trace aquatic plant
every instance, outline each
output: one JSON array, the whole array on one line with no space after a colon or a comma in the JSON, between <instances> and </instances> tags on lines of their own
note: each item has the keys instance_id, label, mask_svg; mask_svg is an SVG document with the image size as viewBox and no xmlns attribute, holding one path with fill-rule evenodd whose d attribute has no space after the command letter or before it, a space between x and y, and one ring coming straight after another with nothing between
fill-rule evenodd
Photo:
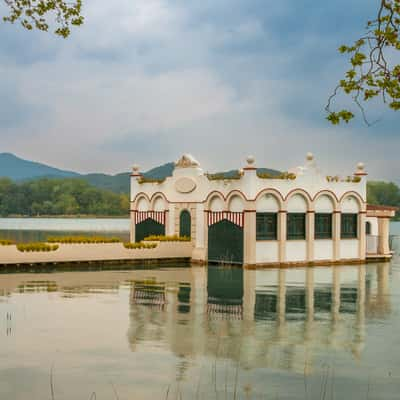
<instances>
[{"instance_id":1,"label":"aquatic plant","mask_svg":"<svg viewBox=\"0 0 400 400\"><path fill-rule=\"evenodd\" d=\"M135 243L123 243L123 246L127 249L151 249L156 248L158 244L156 243L149 243L137 242Z\"/></svg>"},{"instance_id":2,"label":"aquatic plant","mask_svg":"<svg viewBox=\"0 0 400 400\"><path fill-rule=\"evenodd\" d=\"M171 235L151 235L144 238L144 241L152 241L171 242L187 242L191 240L190 237L185 236Z\"/></svg>"},{"instance_id":3,"label":"aquatic plant","mask_svg":"<svg viewBox=\"0 0 400 400\"><path fill-rule=\"evenodd\" d=\"M61 237L53 236L47 238L47 242L52 243L76 244L87 244L110 243L117 243L121 242L121 239L114 237L91 236L65 236Z\"/></svg>"},{"instance_id":4,"label":"aquatic plant","mask_svg":"<svg viewBox=\"0 0 400 400\"><path fill-rule=\"evenodd\" d=\"M24 244L20 243L22 244L17 244L17 249L22 252L45 252L56 251L59 247L59 245L55 244L56 245L52 245L45 243L26 243Z\"/></svg>"}]
</instances>

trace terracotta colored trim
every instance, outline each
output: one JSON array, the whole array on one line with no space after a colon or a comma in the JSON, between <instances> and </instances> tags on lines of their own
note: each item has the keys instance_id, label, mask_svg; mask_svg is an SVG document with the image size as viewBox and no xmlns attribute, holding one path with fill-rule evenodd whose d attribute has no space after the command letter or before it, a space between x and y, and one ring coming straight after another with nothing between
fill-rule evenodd
<instances>
[{"instance_id":1,"label":"terracotta colored trim","mask_svg":"<svg viewBox=\"0 0 400 400\"><path fill-rule=\"evenodd\" d=\"M255 167L243 167L242 169L246 171L255 170L257 170L257 168Z\"/></svg>"},{"instance_id":2,"label":"terracotta colored trim","mask_svg":"<svg viewBox=\"0 0 400 400\"><path fill-rule=\"evenodd\" d=\"M367 211L398 211L399 209L399 207L391 206L377 205L367 204Z\"/></svg>"},{"instance_id":3,"label":"terracotta colored trim","mask_svg":"<svg viewBox=\"0 0 400 400\"><path fill-rule=\"evenodd\" d=\"M130 202L135 202L137 201L139 197L144 197L148 200L149 204L151 201L148 195L144 192L140 192L136 194L134 198L135 199Z\"/></svg>"},{"instance_id":4,"label":"terracotta colored trim","mask_svg":"<svg viewBox=\"0 0 400 400\"><path fill-rule=\"evenodd\" d=\"M296 188L292 190L286 195L285 200L286 201L291 197L295 195L296 194L301 194L305 195L306 199L308 199L309 200L308 205L310 206L311 201L312 203L312 199L310 195L310 194L303 189L299 188Z\"/></svg>"},{"instance_id":5,"label":"terracotta colored trim","mask_svg":"<svg viewBox=\"0 0 400 400\"><path fill-rule=\"evenodd\" d=\"M336 205L338 204L339 200L336 195L333 191L327 189L323 189L315 194L312 200L313 201L315 202L316 201L318 197L325 195L324 194L328 195L333 195L335 202L336 200Z\"/></svg>"},{"instance_id":6,"label":"terracotta colored trim","mask_svg":"<svg viewBox=\"0 0 400 400\"><path fill-rule=\"evenodd\" d=\"M247 197L245 195L242 191L238 189L234 189L227 194L225 198L225 201L230 201L230 198L234 196L235 195L240 195L243 199L244 201L248 201ZM236 194L237 193L239 194Z\"/></svg>"},{"instance_id":7,"label":"terracotta colored trim","mask_svg":"<svg viewBox=\"0 0 400 400\"><path fill-rule=\"evenodd\" d=\"M256 213L257 211L256 210L244 209L243 212L252 213Z\"/></svg>"},{"instance_id":8,"label":"terracotta colored trim","mask_svg":"<svg viewBox=\"0 0 400 400\"><path fill-rule=\"evenodd\" d=\"M265 188L267 189L262 189L262 190L258 192L254 200L255 201L257 201L259 197L265 194L279 195L278 196L278 200L280 200L281 206L284 201L284 198L282 194L279 190L272 188Z\"/></svg>"},{"instance_id":9,"label":"terracotta colored trim","mask_svg":"<svg viewBox=\"0 0 400 400\"><path fill-rule=\"evenodd\" d=\"M356 197L359 202L360 208L363 208L363 204L364 206L366 203L363 199L357 192L353 191L348 191L343 194L340 199L339 201L341 204L343 200L347 197L352 196Z\"/></svg>"}]
</instances>

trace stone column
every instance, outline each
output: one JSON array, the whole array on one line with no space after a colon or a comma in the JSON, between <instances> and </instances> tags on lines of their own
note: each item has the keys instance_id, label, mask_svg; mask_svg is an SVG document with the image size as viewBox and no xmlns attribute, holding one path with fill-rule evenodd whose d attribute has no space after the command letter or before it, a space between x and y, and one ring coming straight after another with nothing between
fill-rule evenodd
<instances>
[{"instance_id":1,"label":"stone column","mask_svg":"<svg viewBox=\"0 0 400 400\"><path fill-rule=\"evenodd\" d=\"M359 236L359 256L360 260L365 260L366 258L366 212L361 212L359 215L358 238Z\"/></svg>"},{"instance_id":2,"label":"stone column","mask_svg":"<svg viewBox=\"0 0 400 400\"><path fill-rule=\"evenodd\" d=\"M339 211L335 211L332 216L333 220L332 222L333 224L333 260L335 261L340 260L341 257L340 252L341 230L341 212Z\"/></svg>"},{"instance_id":3,"label":"stone column","mask_svg":"<svg viewBox=\"0 0 400 400\"><path fill-rule=\"evenodd\" d=\"M135 232L136 228L135 221L135 216L136 212L132 210L130 212L130 240L132 243L135 242Z\"/></svg>"},{"instance_id":4,"label":"stone column","mask_svg":"<svg viewBox=\"0 0 400 400\"><path fill-rule=\"evenodd\" d=\"M255 210L251 209L244 212L244 256L244 265L254 265L256 262L256 214Z\"/></svg>"},{"instance_id":5,"label":"stone column","mask_svg":"<svg viewBox=\"0 0 400 400\"><path fill-rule=\"evenodd\" d=\"M378 218L378 254L384 255L388 255L390 254L389 243L389 218L385 218L381 217L382 218Z\"/></svg>"},{"instance_id":6,"label":"stone column","mask_svg":"<svg viewBox=\"0 0 400 400\"><path fill-rule=\"evenodd\" d=\"M285 210L281 210L278 215L278 230L279 252L279 262L281 263L285 263L286 261L286 249L287 227L287 213Z\"/></svg>"},{"instance_id":7,"label":"stone column","mask_svg":"<svg viewBox=\"0 0 400 400\"><path fill-rule=\"evenodd\" d=\"M311 263L314 259L314 251L315 229L315 212L311 210L307 212L306 229L307 252L307 261Z\"/></svg>"}]
</instances>

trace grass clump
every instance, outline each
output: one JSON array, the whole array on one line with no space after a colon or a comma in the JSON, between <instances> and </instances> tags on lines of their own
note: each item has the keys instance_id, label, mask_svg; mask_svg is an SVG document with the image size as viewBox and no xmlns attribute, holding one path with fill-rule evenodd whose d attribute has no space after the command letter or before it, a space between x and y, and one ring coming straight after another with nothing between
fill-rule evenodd
<instances>
[{"instance_id":1,"label":"grass clump","mask_svg":"<svg viewBox=\"0 0 400 400\"><path fill-rule=\"evenodd\" d=\"M190 237L185 236L171 235L151 235L149 236L144 238L144 241L152 241L171 242L187 242L191 240Z\"/></svg>"},{"instance_id":2,"label":"grass clump","mask_svg":"<svg viewBox=\"0 0 400 400\"><path fill-rule=\"evenodd\" d=\"M0 239L0 246L4 246L13 245L16 243L14 241L6 239Z\"/></svg>"},{"instance_id":3,"label":"grass clump","mask_svg":"<svg viewBox=\"0 0 400 400\"><path fill-rule=\"evenodd\" d=\"M118 243L122 241L118 238L113 237L89 236L68 236L60 237L54 236L56 237L48 237L47 240L50 243L76 244L88 244L109 243Z\"/></svg>"},{"instance_id":4,"label":"grass clump","mask_svg":"<svg viewBox=\"0 0 400 400\"><path fill-rule=\"evenodd\" d=\"M140 242L136 243L123 243L124 247L127 249L153 249L157 247L157 243L149 243Z\"/></svg>"},{"instance_id":5,"label":"grass clump","mask_svg":"<svg viewBox=\"0 0 400 400\"><path fill-rule=\"evenodd\" d=\"M59 247L59 245L55 244L56 245L52 245L45 243L28 243L24 244L20 243L22 244L17 244L17 249L22 252L45 252L56 251Z\"/></svg>"}]
</instances>

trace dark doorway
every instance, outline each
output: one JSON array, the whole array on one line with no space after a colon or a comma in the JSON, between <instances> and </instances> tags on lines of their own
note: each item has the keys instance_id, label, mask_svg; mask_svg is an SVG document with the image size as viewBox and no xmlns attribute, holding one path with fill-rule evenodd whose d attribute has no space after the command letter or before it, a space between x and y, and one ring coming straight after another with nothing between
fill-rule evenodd
<instances>
[{"instance_id":1,"label":"dark doorway","mask_svg":"<svg viewBox=\"0 0 400 400\"><path fill-rule=\"evenodd\" d=\"M183 210L180 215L180 223L179 236L183 237L183 236L187 237L191 237L191 216L188 210Z\"/></svg>"},{"instance_id":2,"label":"dark doorway","mask_svg":"<svg viewBox=\"0 0 400 400\"><path fill-rule=\"evenodd\" d=\"M243 264L243 243L244 239L243 228L225 219L210 226L209 225L208 234L208 262L224 264Z\"/></svg>"},{"instance_id":3,"label":"dark doorway","mask_svg":"<svg viewBox=\"0 0 400 400\"><path fill-rule=\"evenodd\" d=\"M145 238L151 235L165 235L165 225L161 224L158 222L150 218L147 218L147 219L137 224L136 223L135 236L135 242L139 242Z\"/></svg>"}]
</instances>

